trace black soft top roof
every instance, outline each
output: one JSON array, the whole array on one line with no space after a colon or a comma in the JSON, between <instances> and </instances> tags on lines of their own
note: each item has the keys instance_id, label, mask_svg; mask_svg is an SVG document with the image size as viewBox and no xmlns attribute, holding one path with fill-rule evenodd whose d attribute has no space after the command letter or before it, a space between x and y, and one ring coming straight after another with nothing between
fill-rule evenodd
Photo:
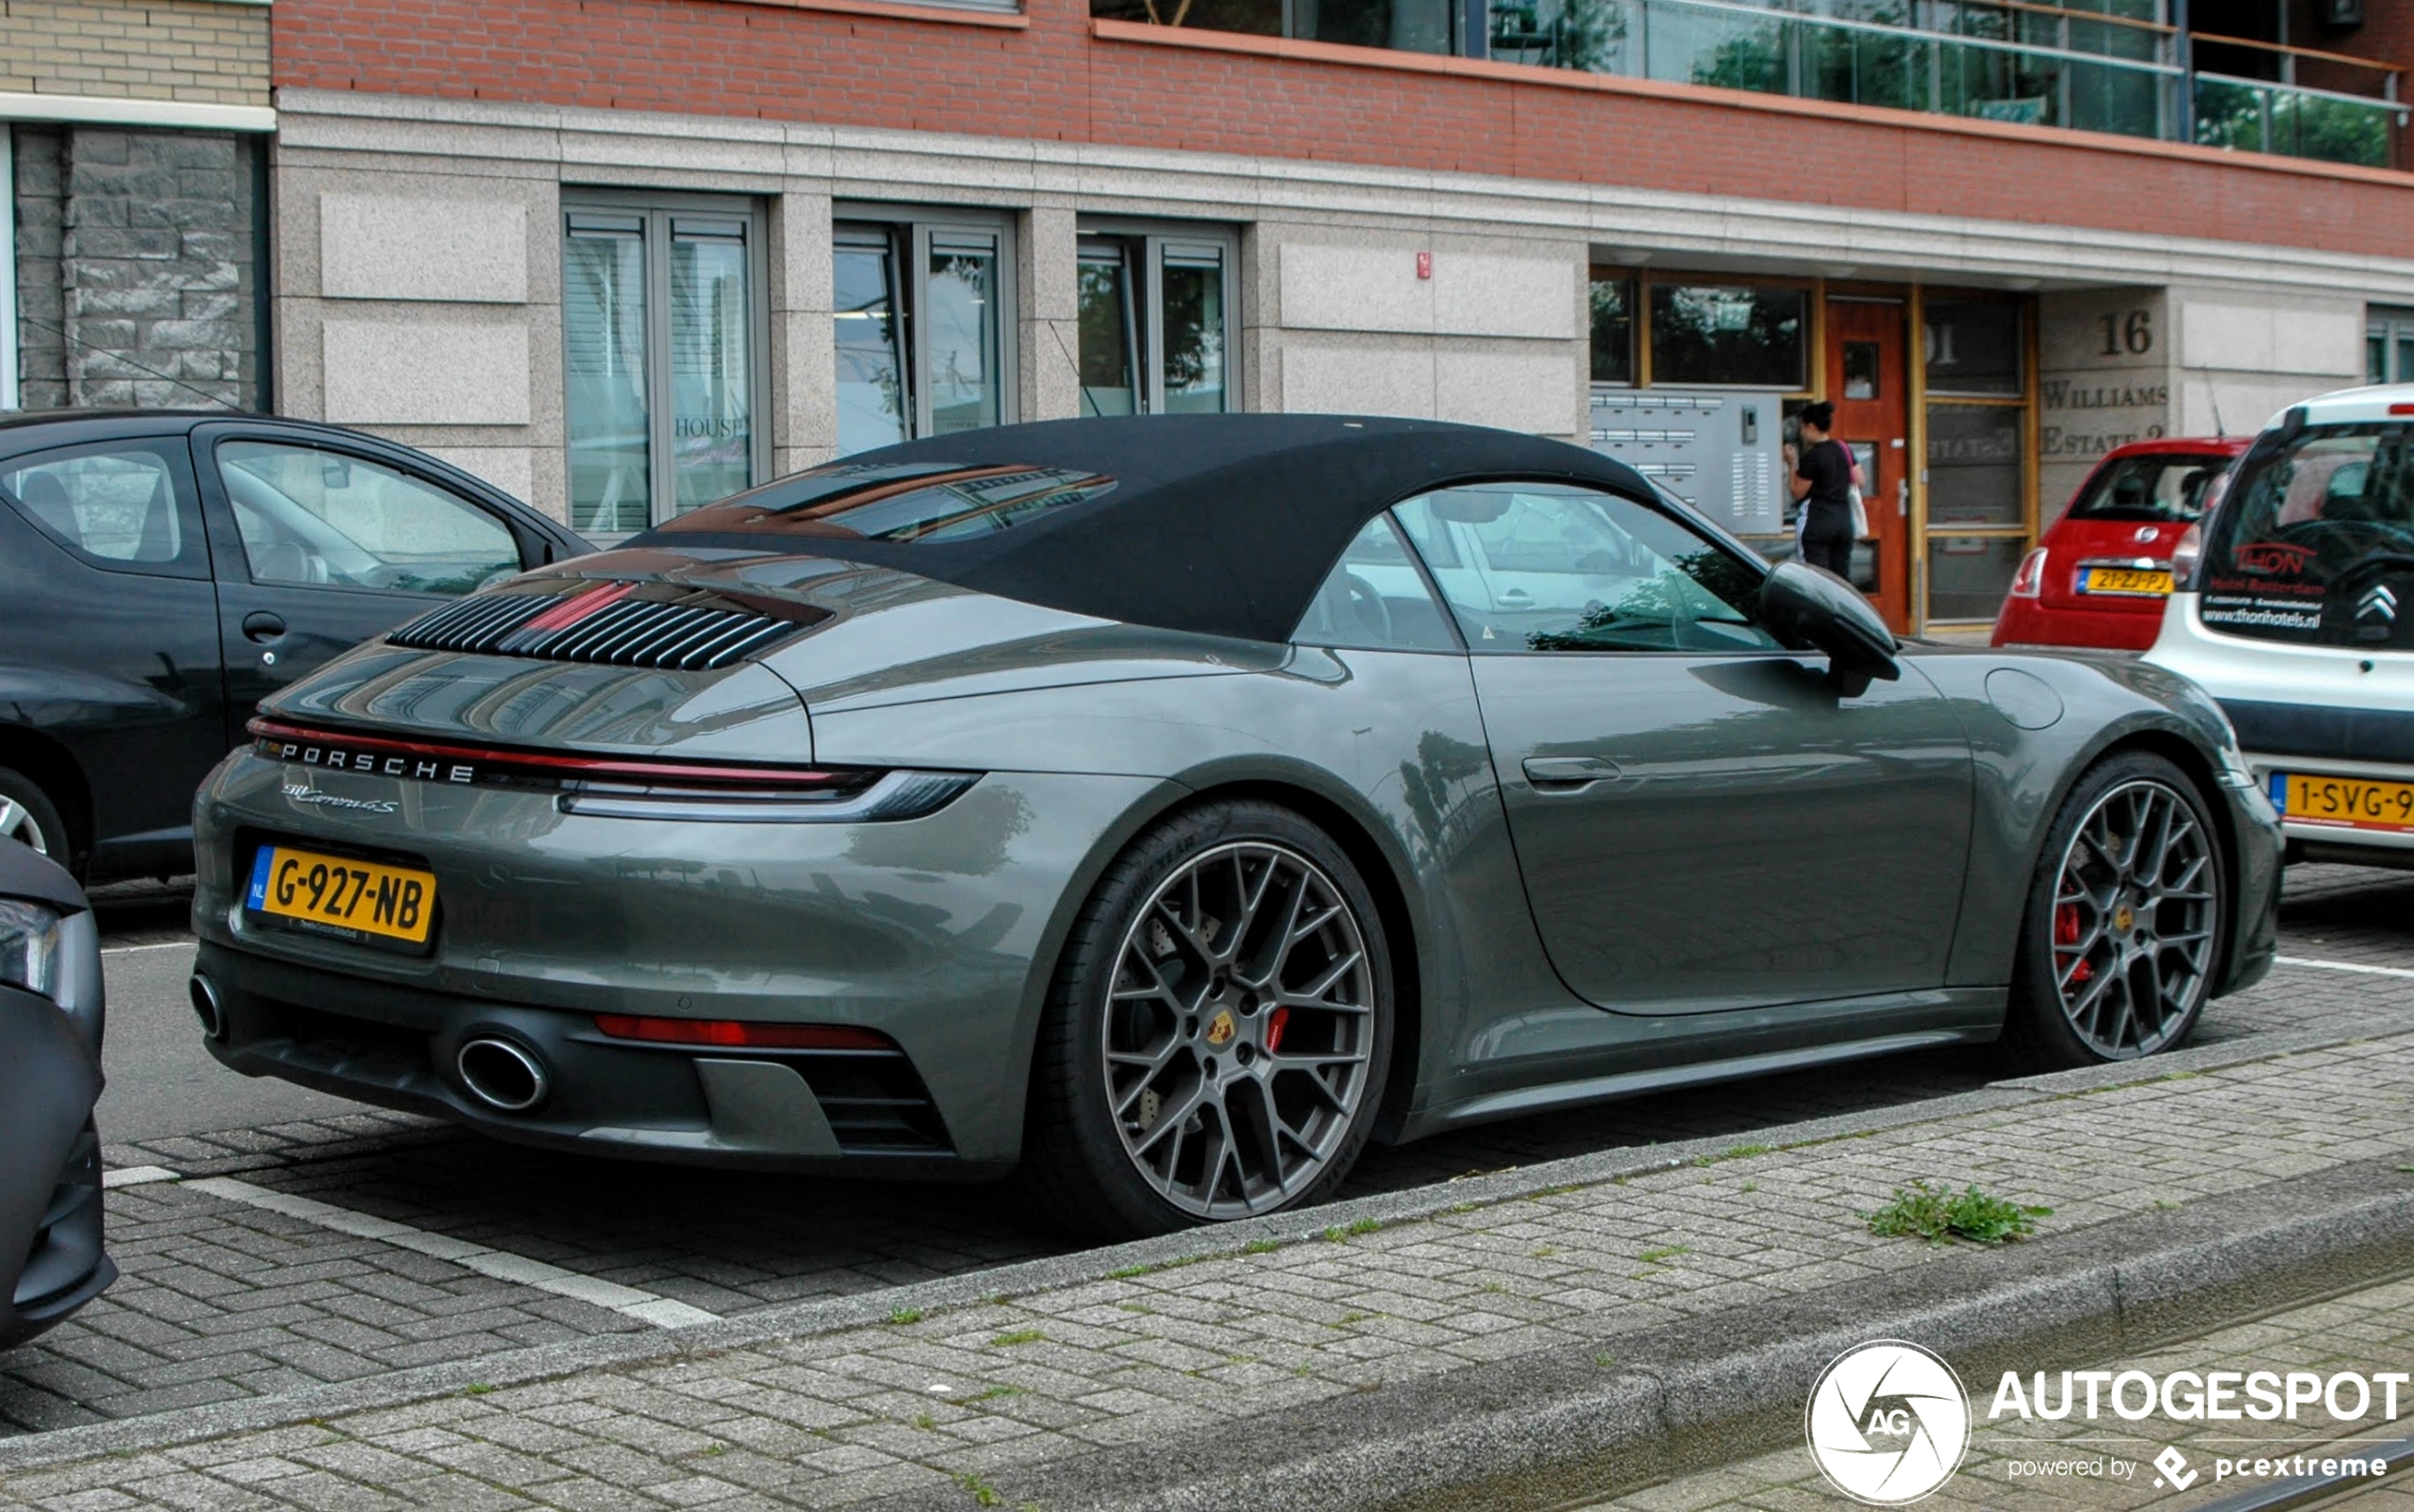
<instances>
[{"instance_id":1,"label":"black soft top roof","mask_svg":"<svg viewBox=\"0 0 2414 1512\"><path fill-rule=\"evenodd\" d=\"M1348 541L1377 512L1413 494L1450 485L1508 478L1589 484L1648 498L1650 489L1626 465L1570 444L1490 429L1422 420L1307 415L1172 415L1066 420L977 430L865 452L746 492L625 544L669 549L724 547L875 564L1004 597L1123 622L1272 642L1288 638ZM813 502L835 500L851 479L890 483L916 466L1052 469L1113 478L1113 488L1005 530L967 540L895 541L723 526Z\"/></svg>"}]
</instances>

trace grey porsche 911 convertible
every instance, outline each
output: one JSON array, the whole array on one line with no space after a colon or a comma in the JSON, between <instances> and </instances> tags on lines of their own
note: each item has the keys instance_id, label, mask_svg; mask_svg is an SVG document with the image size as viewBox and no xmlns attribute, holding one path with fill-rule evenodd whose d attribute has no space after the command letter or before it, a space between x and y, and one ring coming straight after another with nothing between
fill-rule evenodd
<instances>
[{"instance_id":1,"label":"grey porsche 911 convertible","mask_svg":"<svg viewBox=\"0 0 2414 1512\"><path fill-rule=\"evenodd\" d=\"M1152 1232L1318 1201L1366 1143L1608 1098L1956 1042L2002 1042L2027 1064L2074 1066L2176 1045L2213 997L2257 981L2272 958L2277 822L2211 699L2153 667L1900 644L1843 582L1798 564L1774 568L1613 460L1561 443L1439 423L1310 415L1061 421L961 433L855 456L688 513L612 551L525 575L412 621L277 696L199 795L196 1009L223 1063L564 1149L773 1168L1023 1178L1068 1224L1098 1234Z\"/></svg>"}]
</instances>

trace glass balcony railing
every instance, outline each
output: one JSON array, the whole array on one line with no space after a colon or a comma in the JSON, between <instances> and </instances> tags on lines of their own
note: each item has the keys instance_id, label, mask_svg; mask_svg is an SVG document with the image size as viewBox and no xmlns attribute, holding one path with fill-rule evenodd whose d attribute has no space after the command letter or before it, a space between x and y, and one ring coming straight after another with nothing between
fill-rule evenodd
<instances>
[{"instance_id":1,"label":"glass balcony railing","mask_svg":"<svg viewBox=\"0 0 2414 1512\"><path fill-rule=\"evenodd\" d=\"M2390 164L2395 129L2406 122L2394 69L2364 60L2302 52L2331 77L2373 80L2372 95L2188 69L2179 32L2159 21L2160 0L2078 0L2066 7L2010 0L1092 0L1098 16L1400 48L1965 117L2057 126L2380 166ZM2235 43L2283 60L2284 75L2301 49Z\"/></svg>"}]
</instances>

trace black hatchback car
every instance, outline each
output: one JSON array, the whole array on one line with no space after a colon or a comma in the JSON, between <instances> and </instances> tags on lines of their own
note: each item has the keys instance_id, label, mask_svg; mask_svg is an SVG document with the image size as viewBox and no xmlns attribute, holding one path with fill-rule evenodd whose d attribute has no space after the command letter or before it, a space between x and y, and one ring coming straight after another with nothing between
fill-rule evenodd
<instances>
[{"instance_id":1,"label":"black hatchback car","mask_svg":"<svg viewBox=\"0 0 2414 1512\"><path fill-rule=\"evenodd\" d=\"M343 650L480 584L591 550L575 533L464 472L411 449L325 425L218 411L85 411L35 412L0 419L0 832L93 878L179 871L190 866L192 794L210 768L237 741L259 699Z\"/></svg>"}]
</instances>

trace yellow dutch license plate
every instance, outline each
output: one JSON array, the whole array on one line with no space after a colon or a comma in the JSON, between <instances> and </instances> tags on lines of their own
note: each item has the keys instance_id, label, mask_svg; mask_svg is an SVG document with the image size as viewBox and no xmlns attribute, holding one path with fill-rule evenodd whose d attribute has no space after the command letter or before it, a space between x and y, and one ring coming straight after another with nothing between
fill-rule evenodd
<instances>
[{"instance_id":1,"label":"yellow dutch license plate","mask_svg":"<svg viewBox=\"0 0 2414 1512\"><path fill-rule=\"evenodd\" d=\"M2173 576L2168 570L2158 570L2095 567L2087 569L2084 591L2093 594L2166 597L2173 591Z\"/></svg>"},{"instance_id":2,"label":"yellow dutch license plate","mask_svg":"<svg viewBox=\"0 0 2414 1512\"><path fill-rule=\"evenodd\" d=\"M332 929L422 944L428 939L435 895L435 878L425 871L281 846L263 846L257 853L246 894L246 908L270 915Z\"/></svg>"},{"instance_id":3,"label":"yellow dutch license plate","mask_svg":"<svg viewBox=\"0 0 2414 1512\"><path fill-rule=\"evenodd\" d=\"M2409 833L2414 833L2414 783L2298 774L2281 775L2272 784L2279 792L2284 817L2293 822Z\"/></svg>"}]
</instances>

